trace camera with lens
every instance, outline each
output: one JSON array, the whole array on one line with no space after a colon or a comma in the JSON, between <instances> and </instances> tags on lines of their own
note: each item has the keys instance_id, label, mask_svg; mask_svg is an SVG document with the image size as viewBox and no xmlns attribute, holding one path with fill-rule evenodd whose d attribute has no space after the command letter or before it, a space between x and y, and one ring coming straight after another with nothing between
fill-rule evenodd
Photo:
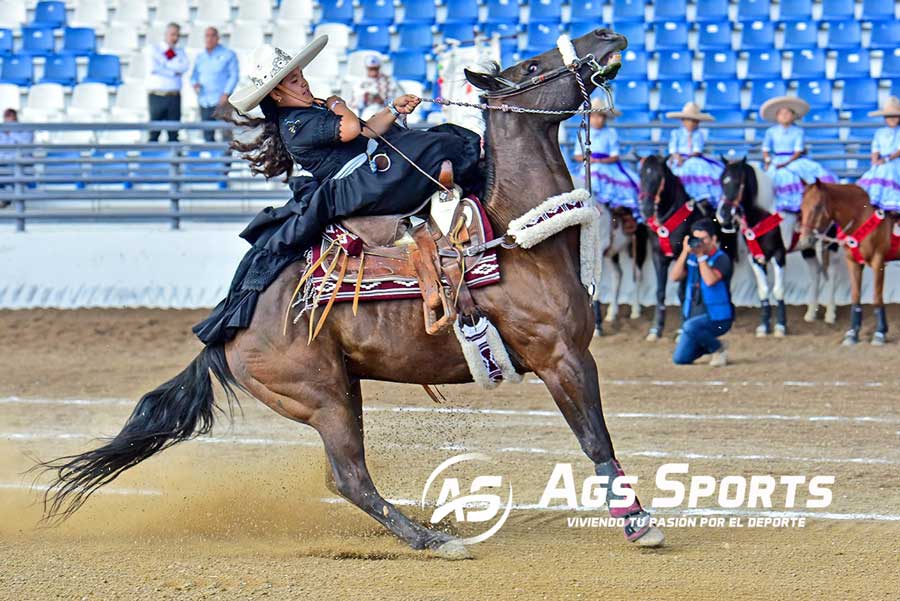
<instances>
[{"instance_id":1,"label":"camera with lens","mask_svg":"<svg viewBox=\"0 0 900 601\"><path fill-rule=\"evenodd\" d=\"M702 246L703 242L701 239L695 236L691 235L688 240L688 244L689 248L694 249L700 248Z\"/></svg>"}]
</instances>

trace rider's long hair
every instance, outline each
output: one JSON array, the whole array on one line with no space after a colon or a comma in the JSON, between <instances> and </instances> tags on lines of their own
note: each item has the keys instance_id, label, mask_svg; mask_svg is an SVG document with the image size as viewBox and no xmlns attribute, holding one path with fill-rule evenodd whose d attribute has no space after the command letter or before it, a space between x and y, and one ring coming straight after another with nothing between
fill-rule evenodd
<instances>
[{"instance_id":1,"label":"rider's long hair","mask_svg":"<svg viewBox=\"0 0 900 601\"><path fill-rule=\"evenodd\" d=\"M229 104L224 105L216 112L216 117L239 126L259 130L255 138L245 141L234 138L230 146L232 150L238 151L250 164L250 168L253 173L262 175L268 179L284 175L284 182L292 176L294 161L281 136L277 105L273 99L267 96L259 103L264 116L261 118L244 115Z\"/></svg>"}]
</instances>

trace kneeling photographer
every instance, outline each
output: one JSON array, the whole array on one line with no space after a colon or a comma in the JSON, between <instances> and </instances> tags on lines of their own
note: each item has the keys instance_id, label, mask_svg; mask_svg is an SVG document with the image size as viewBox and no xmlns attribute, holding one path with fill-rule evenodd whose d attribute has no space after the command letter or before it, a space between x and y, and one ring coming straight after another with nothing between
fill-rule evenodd
<instances>
[{"instance_id":1,"label":"kneeling photographer","mask_svg":"<svg viewBox=\"0 0 900 601\"><path fill-rule=\"evenodd\" d=\"M725 344L717 339L728 332L732 325L734 317L734 310L731 299L730 284L733 268L730 258L719 248L715 226L712 221L705 219L693 224L691 235L685 237L682 251L671 271L671 279L678 282L686 278L685 293L682 308L684 320L682 332L673 355L673 363L678 364L690 364L705 354L712 354L710 366L723 366L727 364Z\"/></svg>"}]
</instances>

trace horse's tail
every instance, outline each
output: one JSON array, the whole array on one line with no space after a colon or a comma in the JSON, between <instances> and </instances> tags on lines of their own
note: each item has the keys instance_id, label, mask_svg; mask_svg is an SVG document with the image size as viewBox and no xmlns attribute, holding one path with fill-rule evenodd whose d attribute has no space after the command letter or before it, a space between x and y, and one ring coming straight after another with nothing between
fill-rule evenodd
<instances>
[{"instance_id":1,"label":"horse's tail","mask_svg":"<svg viewBox=\"0 0 900 601\"><path fill-rule=\"evenodd\" d=\"M38 464L35 468L56 473L54 481L43 497L45 520L64 520L81 507L95 491L114 480L124 471L175 444L209 432L213 425L215 404L210 371L225 390L230 415L237 400L234 388L242 388L228 368L223 345L207 347L178 375L142 397L120 432L102 446L78 455L67 456Z\"/></svg>"}]
</instances>

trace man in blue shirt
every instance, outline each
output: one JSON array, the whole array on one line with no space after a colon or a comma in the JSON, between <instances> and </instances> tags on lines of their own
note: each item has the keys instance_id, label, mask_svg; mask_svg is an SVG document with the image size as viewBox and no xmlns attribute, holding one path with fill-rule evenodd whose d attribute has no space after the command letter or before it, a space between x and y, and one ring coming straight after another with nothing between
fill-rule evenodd
<instances>
[{"instance_id":1,"label":"man in blue shirt","mask_svg":"<svg viewBox=\"0 0 900 601\"><path fill-rule=\"evenodd\" d=\"M238 60L234 52L219 44L219 34L217 29L213 27L208 27L205 32L205 52L201 52L196 59L191 77L191 81L197 93L202 121L208 121L213 120L216 109L221 105L227 102L228 97L234 90L239 78ZM215 130L204 130L204 138L208 143L215 140Z\"/></svg>"},{"instance_id":2,"label":"man in blue shirt","mask_svg":"<svg viewBox=\"0 0 900 601\"><path fill-rule=\"evenodd\" d=\"M731 260L718 246L716 229L711 220L703 219L693 225L691 235L685 237L681 254L672 268L671 277L673 281L685 280L685 292L682 310L684 320L682 332L673 355L673 362L677 364L690 364L703 355L712 354L710 365L718 367L727 365L725 344L717 339L731 328L734 318L734 311L730 291L730 282L733 271Z\"/></svg>"}]
</instances>

